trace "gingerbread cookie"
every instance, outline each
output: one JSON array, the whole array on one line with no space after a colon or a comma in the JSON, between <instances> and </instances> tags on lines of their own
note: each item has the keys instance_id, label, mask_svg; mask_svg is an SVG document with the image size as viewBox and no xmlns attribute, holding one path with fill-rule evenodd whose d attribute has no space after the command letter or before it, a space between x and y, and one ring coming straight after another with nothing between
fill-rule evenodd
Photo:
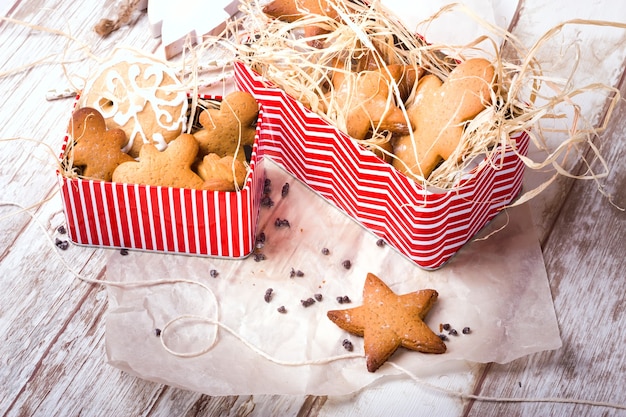
<instances>
[{"instance_id":1,"label":"gingerbread cookie","mask_svg":"<svg viewBox=\"0 0 626 417\"><path fill-rule=\"evenodd\" d=\"M191 134L182 134L172 141L167 148L161 152L153 144L144 144L140 150L139 161L126 162L118 166L114 172L112 178L114 182L150 185L167 187L201 189L204 182L191 168L198 151L198 144Z\"/></svg>"},{"instance_id":2,"label":"gingerbread cookie","mask_svg":"<svg viewBox=\"0 0 626 417\"><path fill-rule=\"evenodd\" d=\"M494 80L494 68L490 62L481 58L474 58L459 64L450 74L447 80L443 83L435 75L427 75L419 81L415 102L407 109L413 130L413 137L405 135L395 140L393 167L409 176L427 178L441 160L447 160L459 146L465 123L480 113L491 101L490 93Z\"/></svg>"},{"instance_id":3,"label":"gingerbread cookie","mask_svg":"<svg viewBox=\"0 0 626 417\"><path fill-rule=\"evenodd\" d=\"M187 95L173 70L166 64L156 59L127 50L117 50L87 81L80 99L80 105L94 108L101 112L109 128L122 128L126 133L128 140L123 150L134 157L138 157L141 146L145 143L153 144L162 150L185 129L186 115L188 104Z\"/></svg>"},{"instance_id":4,"label":"gingerbread cookie","mask_svg":"<svg viewBox=\"0 0 626 417\"><path fill-rule=\"evenodd\" d=\"M415 71L405 69L403 66L395 65L372 71L367 70L356 73L337 70L333 73L332 79L333 89L329 94L335 102L335 107L338 113L345 115L345 130L348 135L359 140L364 140L370 131L388 131L399 134L405 134L409 132L407 119L402 111L394 102L394 96L390 88L392 81L397 83L402 80L405 84L414 83L417 75Z\"/></svg>"},{"instance_id":5,"label":"gingerbread cookie","mask_svg":"<svg viewBox=\"0 0 626 417\"><path fill-rule=\"evenodd\" d=\"M339 15L330 0L274 0L263 7L263 12L267 15L286 22L292 23L309 15L325 16L335 20L339 19ZM318 38L329 31L318 25L308 25L304 27L304 37L311 40L306 42L312 46L321 49L324 45L323 41Z\"/></svg>"},{"instance_id":6,"label":"gingerbread cookie","mask_svg":"<svg viewBox=\"0 0 626 417\"><path fill-rule=\"evenodd\" d=\"M222 101L219 109L205 109L198 118L203 128L193 134L200 146L200 155L204 156L213 153L221 157L230 155L243 162L245 158L244 146L253 146L256 130L255 124L257 120L259 108L257 102L251 94L243 91L236 91L227 95Z\"/></svg>"},{"instance_id":7,"label":"gingerbread cookie","mask_svg":"<svg viewBox=\"0 0 626 417\"><path fill-rule=\"evenodd\" d=\"M107 130L103 116L96 109L85 107L77 110L73 113L68 132L73 144L69 150L69 159L75 167L79 167L83 176L90 179L97 179L111 182L113 172L121 163L134 160L120 149L126 141L126 133L120 129Z\"/></svg>"},{"instance_id":8,"label":"gingerbread cookie","mask_svg":"<svg viewBox=\"0 0 626 417\"><path fill-rule=\"evenodd\" d=\"M239 190L243 187L247 173L247 168L239 159L234 159L231 155L220 157L216 154L207 154L197 168L198 175L204 180L203 189L215 191L235 191Z\"/></svg>"},{"instance_id":9,"label":"gingerbread cookie","mask_svg":"<svg viewBox=\"0 0 626 417\"><path fill-rule=\"evenodd\" d=\"M367 368L369 372L375 372L400 346L424 353L434 353L438 354L446 352L446 345L423 321L425 317L438 297L438 293L434 290L428 289L401 295L397 295L383 282L374 274L368 273L363 290L363 306L342 310L332 310L327 313L328 318L341 328L356 335L364 337L364 346Z\"/></svg>"}]
</instances>

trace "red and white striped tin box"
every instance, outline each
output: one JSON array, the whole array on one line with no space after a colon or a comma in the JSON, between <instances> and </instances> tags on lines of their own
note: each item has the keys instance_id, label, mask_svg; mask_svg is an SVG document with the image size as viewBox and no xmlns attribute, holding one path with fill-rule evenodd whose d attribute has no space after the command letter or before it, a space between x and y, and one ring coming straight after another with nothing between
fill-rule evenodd
<instances>
[{"instance_id":1,"label":"red and white striped tin box","mask_svg":"<svg viewBox=\"0 0 626 417\"><path fill-rule=\"evenodd\" d=\"M491 162L471 172L455 190L441 193L429 192L341 132L280 89L273 86L241 62L235 63L235 80L238 88L252 93L264 108L259 137L260 151L349 215L356 221L387 242L422 268L435 269L440 267L520 192L525 166L513 149L507 148L504 153L495 153ZM526 155L530 138L525 132L515 138L518 153Z\"/></svg>"},{"instance_id":2,"label":"red and white striped tin box","mask_svg":"<svg viewBox=\"0 0 626 417\"><path fill-rule=\"evenodd\" d=\"M77 244L102 247L135 249L148 251L238 258L246 256L253 252L261 193L264 181L263 171L258 165L260 161L257 132L250 163L250 173L242 190L238 192L222 192L131 184L126 184L66 177L58 173L64 210L70 239ZM62 160L70 137L66 135L61 155Z\"/></svg>"}]
</instances>

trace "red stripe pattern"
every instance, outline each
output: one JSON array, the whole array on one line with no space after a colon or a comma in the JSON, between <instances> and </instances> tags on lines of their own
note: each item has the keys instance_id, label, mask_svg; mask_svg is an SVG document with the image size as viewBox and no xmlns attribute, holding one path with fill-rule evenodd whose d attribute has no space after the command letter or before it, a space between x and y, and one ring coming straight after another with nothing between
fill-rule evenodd
<instances>
[{"instance_id":1,"label":"red stripe pattern","mask_svg":"<svg viewBox=\"0 0 626 417\"><path fill-rule=\"evenodd\" d=\"M289 96L282 90L271 85L259 75L238 61L235 65L235 80L239 89L252 93L264 109L260 124L259 139L260 152L273 160L368 229L425 269L438 269L520 192L525 165L516 154L527 154L529 138L525 131L515 138L517 150L508 147L492 156L490 162L471 172L456 190L443 193L429 192L396 170Z\"/></svg>"},{"instance_id":2,"label":"red stripe pattern","mask_svg":"<svg viewBox=\"0 0 626 417\"><path fill-rule=\"evenodd\" d=\"M262 170L257 167L259 160L258 129L250 163L250 172L244 188L238 192L220 192L131 184L125 184L65 177L58 173L65 215L70 239L77 244L103 247L136 249L149 251L238 258L248 256L253 249L260 199L264 178ZM69 139L66 134L63 149L64 153ZM202 98L215 98L207 95Z\"/></svg>"}]
</instances>

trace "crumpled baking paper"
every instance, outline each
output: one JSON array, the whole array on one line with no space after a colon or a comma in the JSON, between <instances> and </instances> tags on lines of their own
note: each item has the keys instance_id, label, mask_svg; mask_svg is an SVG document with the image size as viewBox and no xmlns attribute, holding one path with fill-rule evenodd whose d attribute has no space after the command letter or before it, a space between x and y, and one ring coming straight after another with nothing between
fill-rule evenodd
<instances>
[{"instance_id":1,"label":"crumpled baking paper","mask_svg":"<svg viewBox=\"0 0 626 417\"><path fill-rule=\"evenodd\" d=\"M424 321L438 334L440 324L449 323L460 335L449 336L448 351L442 355L422 354L401 348L388 360L419 377L428 377L452 370L459 361L504 363L536 352L560 348L561 341L541 251L533 229L529 210L525 205L501 212L474 240L463 247L447 264L437 271L424 271L389 246L378 247L377 238L268 159L261 163L271 181L273 208L261 207L258 230L267 236L261 252L267 259L219 259L136 252L123 256L117 251L108 259L106 280L129 285L108 286L109 306L106 322L106 349L109 364L144 379L212 395L279 394L343 395L357 391L382 377L403 374L402 370L387 363L374 373L366 371L362 339L342 331L325 317L328 310L361 305L362 286L368 271L376 274L398 294L429 288L439 291L439 299ZM324 299L304 308L300 301L321 293ZM341 344L345 338L351 341L355 349L348 353ZM353 301L349 304L339 304L335 298L346 295ZM289 227L275 227L276 218L288 220ZM288 195L281 197L281 191L285 183L290 184ZM274 289L269 303L263 298L269 288ZM461 334L464 327L472 329L470 334ZM352 265L348 270L343 264L348 259ZM276 311L284 305L286 313Z\"/></svg>"}]
</instances>

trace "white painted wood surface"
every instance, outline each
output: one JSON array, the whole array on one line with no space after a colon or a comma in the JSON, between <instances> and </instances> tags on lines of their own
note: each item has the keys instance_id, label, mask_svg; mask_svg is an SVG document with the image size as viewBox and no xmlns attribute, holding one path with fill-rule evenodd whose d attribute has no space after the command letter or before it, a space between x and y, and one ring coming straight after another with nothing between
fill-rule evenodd
<instances>
[{"instance_id":1,"label":"white painted wood surface","mask_svg":"<svg viewBox=\"0 0 626 417\"><path fill-rule=\"evenodd\" d=\"M63 219L53 171L72 103L68 100L49 102L44 99L47 90L69 86L66 74L84 74L93 63L77 45L86 44L95 56L104 56L117 44L130 45L148 51L159 51L159 40L153 38L145 15L103 40L91 30L100 18L115 16L117 2L43 0L24 2L15 0L8 7L8 17L34 26L26 26L9 20L0 22L0 97L4 98L0 111L0 203L0 414L5 415L99 415L192 416L227 415L252 416L285 415L301 416L434 414L441 415L619 415L617 409L578 405L462 402L450 396L428 393L409 381L393 381L346 397L254 396L211 397L138 379L105 364L104 327L107 298L105 289L78 281L59 259L53 243ZM532 355L505 365L462 364L446 377L454 389L489 396L549 397L576 398L624 404L626 361L623 353L626 334L622 330L626 265L624 261L626 215L598 193L595 183L560 180L530 204L542 247L564 345L557 351ZM543 59L558 62L560 46L578 43L585 55L582 73L586 83L594 80L617 86L626 94L623 79L626 31L579 27L563 31L562 43ZM512 27L513 33L529 46L547 29L569 18L609 19L626 23L626 9L618 3L558 0L550 3L522 0ZM626 207L626 176L623 166L626 130L622 103L619 114L612 119L608 130L599 138L614 172L602 182L618 207ZM107 250L72 247L61 256L82 275L104 277ZM591 101L586 115L599 124L604 112L603 103ZM543 181L542 175L530 174L526 180L528 188ZM72 41L54 31L72 34ZM29 208L29 215L14 204Z\"/></svg>"}]
</instances>

